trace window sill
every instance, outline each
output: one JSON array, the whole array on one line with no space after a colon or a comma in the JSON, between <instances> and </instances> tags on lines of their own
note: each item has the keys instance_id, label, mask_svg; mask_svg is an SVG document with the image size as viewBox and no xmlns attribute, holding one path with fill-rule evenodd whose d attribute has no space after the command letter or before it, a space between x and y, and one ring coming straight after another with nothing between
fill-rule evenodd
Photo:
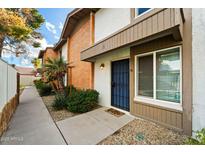
<instances>
[{"instance_id":1,"label":"window sill","mask_svg":"<svg viewBox=\"0 0 205 154\"><path fill-rule=\"evenodd\" d=\"M176 104L171 102L166 101L156 100L149 98L147 98L138 96L134 98L134 101L141 102L147 104L155 105L158 106L170 109L178 110L179 111L183 111L183 108L181 103L177 104L176 102Z\"/></svg>"}]
</instances>

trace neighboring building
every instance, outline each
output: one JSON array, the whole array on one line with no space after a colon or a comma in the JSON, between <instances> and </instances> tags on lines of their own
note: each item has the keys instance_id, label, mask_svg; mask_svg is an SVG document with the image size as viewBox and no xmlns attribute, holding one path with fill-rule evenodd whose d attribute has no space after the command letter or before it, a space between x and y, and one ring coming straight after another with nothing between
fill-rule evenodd
<instances>
[{"instance_id":1,"label":"neighboring building","mask_svg":"<svg viewBox=\"0 0 205 154\"><path fill-rule=\"evenodd\" d=\"M53 59L55 59L60 57L60 52L54 51L53 47L48 47L44 50L40 50L38 57L40 60L41 58L42 71L43 69L43 65L47 63L48 58ZM43 73L42 76L42 78L45 82L45 78Z\"/></svg>"},{"instance_id":2,"label":"neighboring building","mask_svg":"<svg viewBox=\"0 0 205 154\"><path fill-rule=\"evenodd\" d=\"M54 59L59 57L59 52L57 52L53 50L53 47L48 47L44 50L40 50L38 57L38 58L42 60L41 62L42 66L44 66L42 65L47 63L47 59L49 58Z\"/></svg>"},{"instance_id":3,"label":"neighboring building","mask_svg":"<svg viewBox=\"0 0 205 154\"><path fill-rule=\"evenodd\" d=\"M29 67L25 67L15 66L16 69L20 75L27 75L34 76L35 74L35 72L33 68Z\"/></svg>"},{"instance_id":4,"label":"neighboring building","mask_svg":"<svg viewBox=\"0 0 205 154\"><path fill-rule=\"evenodd\" d=\"M32 68L27 67L23 67L15 66L15 67L17 71L20 75L20 86L29 86L34 85L33 81L36 79L35 74L36 76L35 70Z\"/></svg>"},{"instance_id":5,"label":"neighboring building","mask_svg":"<svg viewBox=\"0 0 205 154\"><path fill-rule=\"evenodd\" d=\"M99 9L75 9L70 13L68 15L62 32L60 41L58 42L54 48L57 51L61 52L61 55L66 59L69 64L68 72L66 77L65 78L65 83L68 84L72 85L78 88L84 89L88 89L93 88L93 64L88 62L82 61L80 59L80 53L82 50L87 48L91 46L94 42L93 43L94 31L94 15L93 17L94 12L98 10Z\"/></svg>"},{"instance_id":6,"label":"neighboring building","mask_svg":"<svg viewBox=\"0 0 205 154\"><path fill-rule=\"evenodd\" d=\"M147 8L131 9L114 9L109 8L105 9L99 9L95 14L95 44L81 52L81 60L94 63L94 87L100 94L100 104L104 106L110 106L130 112L131 114L183 132L191 136L193 130L198 130L205 127L205 99L203 91L205 84L205 72L203 68L205 54L203 45L204 39L205 9L191 9L169 8L151 9Z\"/></svg>"}]
</instances>

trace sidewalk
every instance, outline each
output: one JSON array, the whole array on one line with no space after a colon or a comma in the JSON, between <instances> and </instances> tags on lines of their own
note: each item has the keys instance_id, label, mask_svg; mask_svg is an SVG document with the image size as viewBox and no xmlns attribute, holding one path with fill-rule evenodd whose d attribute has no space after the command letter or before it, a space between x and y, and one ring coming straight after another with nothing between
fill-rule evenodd
<instances>
[{"instance_id":1,"label":"sidewalk","mask_svg":"<svg viewBox=\"0 0 205 154\"><path fill-rule=\"evenodd\" d=\"M20 103L17 109L10 122L8 130L2 135L0 142L0 144L25 144L29 145L29 144L33 145L35 144L39 145L66 144L60 132L53 121L51 117L37 91L35 87L29 87L25 89L24 90L20 98Z\"/></svg>"},{"instance_id":2,"label":"sidewalk","mask_svg":"<svg viewBox=\"0 0 205 154\"><path fill-rule=\"evenodd\" d=\"M63 134L68 144L77 145L93 145L97 144L104 139L109 136L134 119L132 116L126 114L120 117L118 117L114 116L109 113L108 114L105 110L109 109L105 107L101 107L103 108L96 109L92 111L76 116L60 121L56 122L59 128Z\"/></svg>"}]
</instances>

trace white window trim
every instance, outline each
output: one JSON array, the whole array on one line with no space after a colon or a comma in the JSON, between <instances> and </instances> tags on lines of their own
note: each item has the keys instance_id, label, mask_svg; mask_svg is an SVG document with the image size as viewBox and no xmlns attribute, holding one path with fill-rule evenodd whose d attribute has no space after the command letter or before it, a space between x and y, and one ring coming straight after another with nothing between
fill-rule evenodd
<instances>
[{"instance_id":1,"label":"white window trim","mask_svg":"<svg viewBox=\"0 0 205 154\"><path fill-rule=\"evenodd\" d=\"M135 11L135 18L137 18L144 15L145 14L149 12L155 8L151 8L148 10L139 15L137 14L136 9L139 9L137 8L136 7L134 13Z\"/></svg>"},{"instance_id":2,"label":"white window trim","mask_svg":"<svg viewBox=\"0 0 205 154\"><path fill-rule=\"evenodd\" d=\"M154 51L147 53L136 55L135 58L135 93L134 101L138 101L144 103L151 104L168 108L182 111L183 110L182 103L182 99L183 95L182 90L182 53L181 51L182 47L180 46L173 46L175 47L166 48L159 50ZM156 53L165 51L170 49L174 49L175 48L179 48L180 62L180 103L175 103L173 102L160 100L156 99ZM153 55L153 89L154 95L153 93L153 98L151 98L143 96L139 96L138 93L138 78L136 74L137 74L138 70L138 58L141 57L145 56L148 55Z\"/></svg>"}]
</instances>

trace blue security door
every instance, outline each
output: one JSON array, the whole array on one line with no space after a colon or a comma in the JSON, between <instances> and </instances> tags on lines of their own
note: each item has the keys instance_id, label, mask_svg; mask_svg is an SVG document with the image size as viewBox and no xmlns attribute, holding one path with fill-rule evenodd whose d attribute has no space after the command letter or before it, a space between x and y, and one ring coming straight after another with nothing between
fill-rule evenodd
<instances>
[{"instance_id":1,"label":"blue security door","mask_svg":"<svg viewBox=\"0 0 205 154\"><path fill-rule=\"evenodd\" d=\"M129 59L124 59L126 60L121 60L112 62L112 71L111 94L111 105L118 108L128 111L129 111Z\"/></svg>"}]
</instances>

